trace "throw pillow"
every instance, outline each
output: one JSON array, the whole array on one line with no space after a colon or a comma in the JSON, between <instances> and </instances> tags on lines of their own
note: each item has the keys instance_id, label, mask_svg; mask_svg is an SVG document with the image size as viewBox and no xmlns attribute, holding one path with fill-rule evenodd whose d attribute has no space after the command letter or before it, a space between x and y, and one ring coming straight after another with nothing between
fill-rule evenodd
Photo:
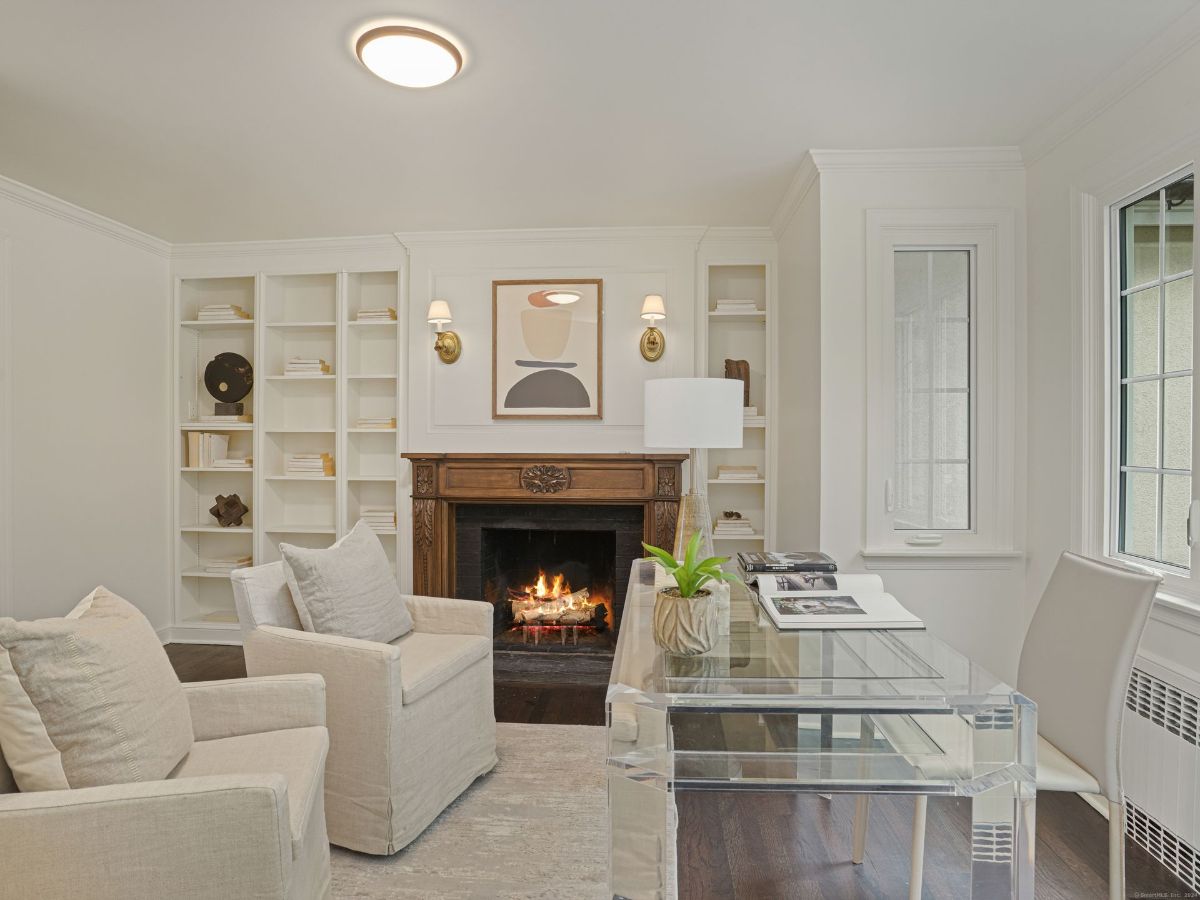
<instances>
[{"instance_id":1,"label":"throw pillow","mask_svg":"<svg viewBox=\"0 0 1200 900\"><path fill-rule=\"evenodd\" d=\"M327 549L316 550L280 543L288 583L301 623L305 631L387 643L407 633L413 628L412 618L405 604L383 546L370 526L361 521L347 535Z\"/></svg>"},{"instance_id":2,"label":"throw pillow","mask_svg":"<svg viewBox=\"0 0 1200 900\"><path fill-rule=\"evenodd\" d=\"M65 789L163 779L191 751L193 732L187 698L152 626L136 607L101 586L97 588L65 617L22 622L0 617L0 748L21 791Z\"/></svg>"}]
</instances>

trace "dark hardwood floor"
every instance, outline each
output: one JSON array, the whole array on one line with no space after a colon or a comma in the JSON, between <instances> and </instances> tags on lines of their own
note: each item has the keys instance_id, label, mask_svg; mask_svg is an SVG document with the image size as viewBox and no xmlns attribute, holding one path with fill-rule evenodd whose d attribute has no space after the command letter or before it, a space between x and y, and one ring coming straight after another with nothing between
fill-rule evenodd
<instances>
[{"instance_id":1,"label":"dark hardwood floor","mask_svg":"<svg viewBox=\"0 0 1200 900\"><path fill-rule=\"evenodd\" d=\"M912 799L880 797L872 801L867 858L861 867L849 863L854 798L836 795L832 801L806 794L684 793L678 795L680 847L680 897L684 900L870 900L907 897ZM1100 900L1107 897L1107 821L1076 795L1048 792L1037 798L1036 896L1041 900ZM546 684L526 679L507 681L498 677L494 689L498 721L603 725L605 684ZM970 822L969 803L958 799L932 798L929 805L924 898L956 900L969 896L967 838ZM245 667L240 647L172 644L165 649L182 681L245 677ZM1200 898L1138 846L1126 842L1128 898Z\"/></svg>"}]
</instances>

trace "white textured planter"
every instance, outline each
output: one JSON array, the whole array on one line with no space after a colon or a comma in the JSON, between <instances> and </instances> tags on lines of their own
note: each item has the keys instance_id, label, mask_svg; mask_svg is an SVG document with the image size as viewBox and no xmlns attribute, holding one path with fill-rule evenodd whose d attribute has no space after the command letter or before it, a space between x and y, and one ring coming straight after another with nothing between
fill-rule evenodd
<instances>
[{"instance_id":1,"label":"white textured planter","mask_svg":"<svg viewBox=\"0 0 1200 900\"><path fill-rule=\"evenodd\" d=\"M677 587L661 589L656 597L653 613L653 632L655 642L669 653L680 656L696 656L709 651L716 645L720 634L720 605L707 590L700 590L693 598L681 598Z\"/></svg>"}]
</instances>

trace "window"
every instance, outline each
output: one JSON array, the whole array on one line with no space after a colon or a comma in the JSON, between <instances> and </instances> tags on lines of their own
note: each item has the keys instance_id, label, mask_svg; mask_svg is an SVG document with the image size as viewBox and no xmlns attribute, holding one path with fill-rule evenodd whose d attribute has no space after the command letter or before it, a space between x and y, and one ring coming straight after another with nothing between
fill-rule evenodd
<instances>
[{"instance_id":1,"label":"window","mask_svg":"<svg viewBox=\"0 0 1200 900\"><path fill-rule=\"evenodd\" d=\"M1016 283L1015 225L1013 212L1003 209L868 210L867 237L867 388L868 392L865 555L895 553L968 555L1012 552L1013 543L1014 461L1017 447L1015 347Z\"/></svg>"},{"instance_id":2,"label":"window","mask_svg":"<svg viewBox=\"0 0 1200 900\"><path fill-rule=\"evenodd\" d=\"M896 417L894 527L897 531L970 529L972 482L971 457L971 260L974 250L962 248L916 249L900 248L893 250Z\"/></svg>"},{"instance_id":3,"label":"window","mask_svg":"<svg viewBox=\"0 0 1200 900\"><path fill-rule=\"evenodd\" d=\"M1194 178L1189 174L1163 183L1113 209L1114 315L1113 371L1115 376L1113 420L1113 552L1187 574L1192 560L1186 529L1192 497L1192 360Z\"/></svg>"}]
</instances>

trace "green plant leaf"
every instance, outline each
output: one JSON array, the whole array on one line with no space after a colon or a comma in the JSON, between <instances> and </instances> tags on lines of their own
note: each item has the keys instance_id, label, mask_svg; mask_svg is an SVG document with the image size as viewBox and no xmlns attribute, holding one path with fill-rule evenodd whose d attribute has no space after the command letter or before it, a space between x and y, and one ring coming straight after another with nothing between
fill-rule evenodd
<instances>
[{"instance_id":1,"label":"green plant leaf","mask_svg":"<svg viewBox=\"0 0 1200 900\"><path fill-rule=\"evenodd\" d=\"M661 563L668 572L672 572L678 568L680 564L676 561L672 555L663 549L642 542L642 547L660 563Z\"/></svg>"}]
</instances>

